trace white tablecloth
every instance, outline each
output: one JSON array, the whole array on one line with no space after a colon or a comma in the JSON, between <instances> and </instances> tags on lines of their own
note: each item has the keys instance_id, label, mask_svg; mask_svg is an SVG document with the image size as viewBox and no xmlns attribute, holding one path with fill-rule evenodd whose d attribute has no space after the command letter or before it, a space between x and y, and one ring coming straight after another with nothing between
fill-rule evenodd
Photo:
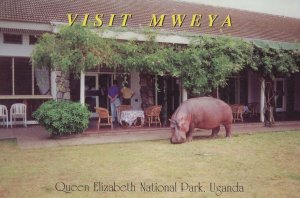
<instances>
[{"instance_id":1,"label":"white tablecloth","mask_svg":"<svg viewBox=\"0 0 300 198\"><path fill-rule=\"evenodd\" d=\"M143 126L144 122L144 111L140 110L125 110L121 112L120 118L119 122L122 123L122 121L123 121L129 124L129 126L133 126L131 125L138 119L136 118L140 118L141 119L141 123Z\"/></svg>"}]
</instances>

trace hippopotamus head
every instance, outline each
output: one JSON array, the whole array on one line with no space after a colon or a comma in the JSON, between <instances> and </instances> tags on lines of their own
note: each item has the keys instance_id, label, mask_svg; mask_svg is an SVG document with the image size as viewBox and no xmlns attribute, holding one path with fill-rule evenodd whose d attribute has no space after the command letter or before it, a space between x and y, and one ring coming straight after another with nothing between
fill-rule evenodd
<instances>
[{"instance_id":1,"label":"hippopotamus head","mask_svg":"<svg viewBox=\"0 0 300 198\"><path fill-rule=\"evenodd\" d=\"M184 121L185 120L169 119L170 120L171 134L170 142L173 144L180 144L185 142L186 140L186 133L188 132L189 126L188 122Z\"/></svg>"}]
</instances>

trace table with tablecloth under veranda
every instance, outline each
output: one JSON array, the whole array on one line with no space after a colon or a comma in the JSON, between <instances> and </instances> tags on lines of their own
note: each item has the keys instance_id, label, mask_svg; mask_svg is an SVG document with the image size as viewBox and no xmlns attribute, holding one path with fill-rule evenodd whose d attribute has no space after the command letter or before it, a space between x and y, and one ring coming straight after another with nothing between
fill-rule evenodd
<instances>
[{"instance_id":1,"label":"table with tablecloth under veranda","mask_svg":"<svg viewBox=\"0 0 300 198\"><path fill-rule=\"evenodd\" d=\"M127 123L129 127L136 126L137 126L137 124L139 119L140 119L140 125L138 125L139 126L143 126L145 118L144 111L142 110L123 110L120 114L119 122L121 125L125 125L122 123Z\"/></svg>"}]
</instances>

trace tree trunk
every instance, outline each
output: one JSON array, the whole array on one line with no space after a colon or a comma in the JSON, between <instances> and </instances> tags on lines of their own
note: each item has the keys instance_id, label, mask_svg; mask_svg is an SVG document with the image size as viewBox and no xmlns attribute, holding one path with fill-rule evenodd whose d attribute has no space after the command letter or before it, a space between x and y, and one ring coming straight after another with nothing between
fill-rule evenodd
<instances>
[{"instance_id":1,"label":"tree trunk","mask_svg":"<svg viewBox=\"0 0 300 198\"><path fill-rule=\"evenodd\" d=\"M267 90L266 97L266 101L264 109L265 109L265 126L269 126L270 127L274 125L275 124L274 113L274 102L275 94L273 86L273 83L271 79L270 81L266 83L266 92Z\"/></svg>"},{"instance_id":2,"label":"tree trunk","mask_svg":"<svg viewBox=\"0 0 300 198\"><path fill-rule=\"evenodd\" d=\"M167 81L166 77L163 77L163 105L162 109L163 115L163 126L167 126L168 118L168 108L167 93Z\"/></svg>"}]
</instances>

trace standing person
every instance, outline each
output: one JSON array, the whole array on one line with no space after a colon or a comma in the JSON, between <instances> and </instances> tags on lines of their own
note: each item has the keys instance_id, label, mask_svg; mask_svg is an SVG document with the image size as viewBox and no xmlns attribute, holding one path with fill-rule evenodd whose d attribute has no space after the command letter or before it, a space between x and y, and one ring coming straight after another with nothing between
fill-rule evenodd
<instances>
[{"instance_id":1,"label":"standing person","mask_svg":"<svg viewBox=\"0 0 300 198\"><path fill-rule=\"evenodd\" d=\"M106 97L107 93L106 92L108 91L106 91L104 86L100 86L99 93L99 106L101 107L105 107L107 103L107 99Z\"/></svg>"},{"instance_id":2,"label":"standing person","mask_svg":"<svg viewBox=\"0 0 300 198\"><path fill-rule=\"evenodd\" d=\"M128 87L128 83L124 83L124 86L121 91L123 99L123 104L126 105L131 105L131 99L134 94L134 92L129 88Z\"/></svg>"},{"instance_id":3,"label":"standing person","mask_svg":"<svg viewBox=\"0 0 300 198\"><path fill-rule=\"evenodd\" d=\"M119 94L119 89L117 85L117 81L115 79L113 82L113 85L109 88L108 93L108 97L110 100L111 112L112 118L112 122L113 122L117 121L116 116L117 115L116 111L117 107L122 103L120 103Z\"/></svg>"}]
</instances>

